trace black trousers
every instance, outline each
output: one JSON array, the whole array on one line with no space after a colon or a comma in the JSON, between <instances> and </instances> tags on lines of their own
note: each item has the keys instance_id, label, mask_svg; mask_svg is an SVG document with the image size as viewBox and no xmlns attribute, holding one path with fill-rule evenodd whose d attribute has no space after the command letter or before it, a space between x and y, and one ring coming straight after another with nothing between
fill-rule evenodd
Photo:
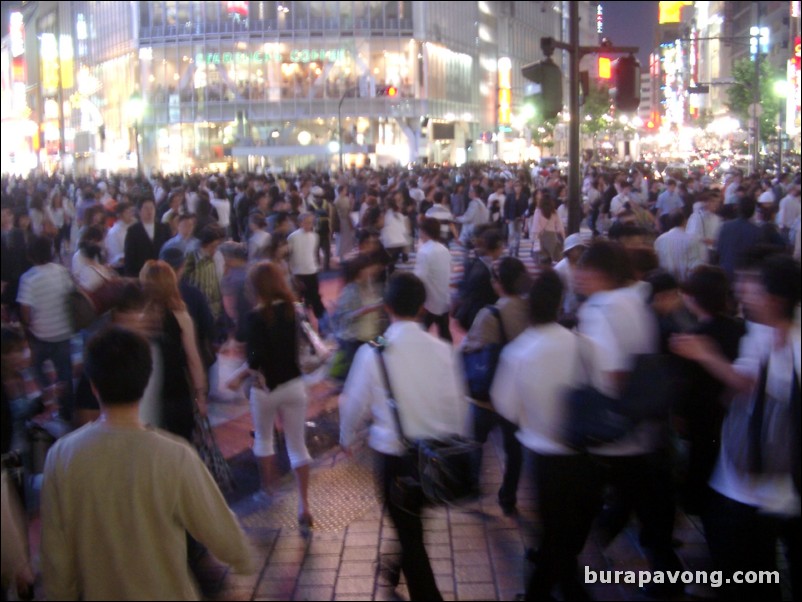
<instances>
[{"instance_id":1,"label":"black trousers","mask_svg":"<svg viewBox=\"0 0 802 602\"><path fill-rule=\"evenodd\" d=\"M800 590L800 536L802 532L802 520L798 517L785 519L760 513L758 508L737 502L709 489L706 507L701 516L715 570L722 570L724 583L718 593L722 600L782 600L781 584L745 584L727 583L735 571L777 571L777 539L782 540L785 546L791 585L792 600L798 600L802 594Z\"/></svg>"},{"instance_id":2,"label":"black trousers","mask_svg":"<svg viewBox=\"0 0 802 602\"><path fill-rule=\"evenodd\" d=\"M474 431L474 440L482 444L486 442L491 431L497 426L501 430L505 454L504 473L501 487L498 493L499 504L503 507L515 507L517 500L517 492L523 460L523 452L522 447L516 436L518 427L496 412L472 403L471 407ZM474 458L475 483L479 482L483 452L483 447L479 447Z\"/></svg>"},{"instance_id":3,"label":"black trousers","mask_svg":"<svg viewBox=\"0 0 802 602\"><path fill-rule=\"evenodd\" d=\"M432 324L436 324L438 329L438 336L442 339L450 342L453 340L450 330L450 316L448 312L440 315L434 314L427 310L423 318L423 322L425 330L428 331Z\"/></svg>"},{"instance_id":4,"label":"black trousers","mask_svg":"<svg viewBox=\"0 0 802 602\"><path fill-rule=\"evenodd\" d=\"M550 594L555 585L561 585L564 599L572 599L566 592L578 581L577 570L577 558L582 550L601 502L602 475L591 457L586 455L545 455L535 453L533 466L542 526L540 544L535 555L535 568L531 575L526 592L526 600L553 599Z\"/></svg>"},{"instance_id":5,"label":"black trousers","mask_svg":"<svg viewBox=\"0 0 802 602\"><path fill-rule=\"evenodd\" d=\"M379 453L379 471L381 485L388 512L398 534L401 550L401 569L405 575L411 600L426 600L439 601L443 600L437 586L423 539L423 527L420 513L423 506L423 498L421 497L420 506L403 509L394 503L391 494L392 485L396 479L411 476L413 470L412 465L406 458Z\"/></svg>"},{"instance_id":6,"label":"black trousers","mask_svg":"<svg viewBox=\"0 0 802 602\"><path fill-rule=\"evenodd\" d=\"M641 525L640 542L651 564L652 570L681 570L681 564L673 549L673 529L676 506L669 456L664 451L636 456L596 456L595 460L602 470L605 481L613 493L613 502L603 510L599 523L600 530L607 533L607 539L611 541L628 522L633 511Z\"/></svg>"},{"instance_id":7,"label":"black trousers","mask_svg":"<svg viewBox=\"0 0 802 602\"><path fill-rule=\"evenodd\" d=\"M295 277L300 285L300 292L305 304L311 307L316 318L320 319L326 311L321 298L319 290L319 286L318 273L307 275L296 275Z\"/></svg>"}]
</instances>

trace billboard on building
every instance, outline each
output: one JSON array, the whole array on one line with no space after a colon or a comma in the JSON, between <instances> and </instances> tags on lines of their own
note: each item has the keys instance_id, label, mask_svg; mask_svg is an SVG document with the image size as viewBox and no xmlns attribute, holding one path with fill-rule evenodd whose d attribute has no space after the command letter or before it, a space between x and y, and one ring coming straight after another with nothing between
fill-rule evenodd
<instances>
[{"instance_id":1,"label":"billboard on building","mask_svg":"<svg viewBox=\"0 0 802 602\"><path fill-rule=\"evenodd\" d=\"M681 23L682 11L683 7L692 5L694 3L686 0L687 1L659 1L659 24Z\"/></svg>"}]
</instances>

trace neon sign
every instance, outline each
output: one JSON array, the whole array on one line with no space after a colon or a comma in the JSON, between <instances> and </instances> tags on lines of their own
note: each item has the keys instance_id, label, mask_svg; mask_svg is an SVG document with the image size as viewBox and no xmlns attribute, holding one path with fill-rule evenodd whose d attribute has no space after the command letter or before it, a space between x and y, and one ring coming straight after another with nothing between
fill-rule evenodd
<instances>
[{"instance_id":1,"label":"neon sign","mask_svg":"<svg viewBox=\"0 0 802 602\"><path fill-rule=\"evenodd\" d=\"M337 62L345 59L347 55L346 49L335 49L331 50L321 49L293 49L288 54L282 53L274 53L262 51L248 52L218 52L198 53L195 57L195 62L202 65L209 64L217 65L224 64L262 64L276 62L302 63L321 62Z\"/></svg>"}]
</instances>

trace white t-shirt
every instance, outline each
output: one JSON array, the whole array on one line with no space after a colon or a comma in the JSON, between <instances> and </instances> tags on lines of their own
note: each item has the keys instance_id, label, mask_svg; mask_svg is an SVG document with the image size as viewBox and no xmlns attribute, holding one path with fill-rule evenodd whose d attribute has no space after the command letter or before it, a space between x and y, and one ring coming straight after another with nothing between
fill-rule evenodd
<instances>
[{"instance_id":1,"label":"white t-shirt","mask_svg":"<svg viewBox=\"0 0 802 602\"><path fill-rule=\"evenodd\" d=\"M317 233L313 232L307 232L302 229L298 229L289 235L288 239L288 243L290 251L289 262L290 270L293 275L309 275L318 273L318 257L319 237Z\"/></svg>"},{"instance_id":2,"label":"white t-shirt","mask_svg":"<svg viewBox=\"0 0 802 602\"><path fill-rule=\"evenodd\" d=\"M403 215L391 210L385 212L384 221L384 225L381 231L381 241L385 248L394 248L406 246L408 242L406 223Z\"/></svg>"},{"instance_id":3,"label":"white t-shirt","mask_svg":"<svg viewBox=\"0 0 802 602\"><path fill-rule=\"evenodd\" d=\"M228 200L215 198L211 199L211 203L216 210L218 215L218 222L221 227L226 228L230 225L230 220L231 206Z\"/></svg>"}]
</instances>

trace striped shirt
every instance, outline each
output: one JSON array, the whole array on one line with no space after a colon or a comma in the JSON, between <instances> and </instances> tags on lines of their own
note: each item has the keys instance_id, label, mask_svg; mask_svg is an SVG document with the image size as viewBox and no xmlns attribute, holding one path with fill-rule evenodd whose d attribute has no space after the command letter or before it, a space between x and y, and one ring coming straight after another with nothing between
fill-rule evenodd
<instances>
[{"instance_id":1,"label":"striped shirt","mask_svg":"<svg viewBox=\"0 0 802 602\"><path fill-rule=\"evenodd\" d=\"M222 298L220 288L220 282L214 257L210 257L200 249L187 253L185 272L183 279L197 287L204 295L208 301L210 310L216 319L220 316L222 309Z\"/></svg>"},{"instance_id":2,"label":"striped shirt","mask_svg":"<svg viewBox=\"0 0 802 602\"><path fill-rule=\"evenodd\" d=\"M18 303L31 307L30 330L36 338L48 342L60 342L70 338L73 331L68 305L68 295L75 287L67 269L55 263L48 263L43 265L35 266L24 273L21 278L17 298Z\"/></svg>"},{"instance_id":3,"label":"striped shirt","mask_svg":"<svg viewBox=\"0 0 802 602\"><path fill-rule=\"evenodd\" d=\"M696 236L689 234L682 228L674 228L655 239L654 245L659 261L660 267L670 273L681 282L687 278L693 269L704 262L705 251L703 245Z\"/></svg>"}]
</instances>

